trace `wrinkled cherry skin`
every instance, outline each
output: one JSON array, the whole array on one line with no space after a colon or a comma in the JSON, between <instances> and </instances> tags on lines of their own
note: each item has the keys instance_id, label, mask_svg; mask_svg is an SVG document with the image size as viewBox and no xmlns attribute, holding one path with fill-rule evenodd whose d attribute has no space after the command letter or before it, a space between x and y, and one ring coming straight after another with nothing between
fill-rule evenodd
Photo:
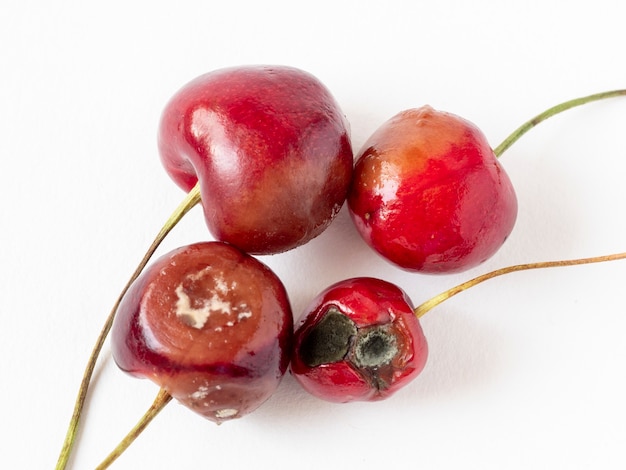
<instances>
[{"instance_id":1,"label":"wrinkled cherry skin","mask_svg":"<svg viewBox=\"0 0 626 470\"><path fill-rule=\"evenodd\" d=\"M114 360L121 369L135 376L150 379L192 410L215 422L241 417L257 408L273 393L287 369L290 355L293 326L292 314L287 295L281 282L267 266L232 246L218 242L205 242L182 247L165 255L152 264L132 285L119 306L112 330L112 349Z\"/></svg>"},{"instance_id":2,"label":"wrinkled cherry skin","mask_svg":"<svg viewBox=\"0 0 626 470\"><path fill-rule=\"evenodd\" d=\"M332 285L314 299L298 322L294 337L294 349L291 364L291 373L307 392L324 400L342 403L354 401L375 401L387 398L414 379L425 368L428 352L427 343L411 302L405 292L395 285L378 279L364 277L349 279ZM391 357L379 364L363 364L363 358L358 356L358 344L365 344L362 339L381 333L393 342L394 350ZM340 317L341 323L350 323L355 329L351 335L342 335L335 328L316 334L329 314ZM346 349L344 354L329 361L315 356L319 350L324 357L332 341ZM374 357L381 351L374 349ZM337 336L343 336L337 341Z\"/></svg>"},{"instance_id":3,"label":"wrinkled cherry skin","mask_svg":"<svg viewBox=\"0 0 626 470\"><path fill-rule=\"evenodd\" d=\"M158 142L162 163L173 180L187 192L199 181L206 222L212 234L219 240L228 242L251 254L272 254L295 248L320 234L330 223L345 201L351 177L353 157L347 120L329 91L315 77L298 69L281 66L247 66L219 70L200 76L186 85L174 95L163 111L159 129Z\"/></svg>"},{"instance_id":4,"label":"wrinkled cherry skin","mask_svg":"<svg viewBox=\"0 0 626 470\"><path fill-rule=\"evenodd\" d=\"M406 270L430 273L447 273L464 271L481 263L493 255L501 246L512 231L517 215L517 201L511 181L499 163L482 132L473 124L457 116L425 106L399 113L381 126L367 141L357 156L352 185L348 200L351 216L360 234L371 247L388 260Z\"/></svg>"}]
</instances>

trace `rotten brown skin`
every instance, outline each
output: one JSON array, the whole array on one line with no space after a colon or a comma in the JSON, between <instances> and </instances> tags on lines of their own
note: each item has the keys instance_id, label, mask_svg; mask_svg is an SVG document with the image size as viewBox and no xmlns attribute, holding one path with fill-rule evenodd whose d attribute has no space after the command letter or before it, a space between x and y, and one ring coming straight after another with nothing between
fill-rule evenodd
<instances>
[{"instance_id":1,"label":"rotten brown skin","mask_svg":"<svg viewBox=\"0 0 626 470\"><path fill-rule=\"evenodd\" d=\"M161 257L138 278L120 304L112 331L112 347L114 360L120 368L132 375L150 379L183 404L210 420L220 422L246 415L267 400L277 387L288 366L292 338L293 322L288 298L282 283L269 268L251 256L230 245L219 242L207 242L182 247Z\"/></svg>"}]
</instances>

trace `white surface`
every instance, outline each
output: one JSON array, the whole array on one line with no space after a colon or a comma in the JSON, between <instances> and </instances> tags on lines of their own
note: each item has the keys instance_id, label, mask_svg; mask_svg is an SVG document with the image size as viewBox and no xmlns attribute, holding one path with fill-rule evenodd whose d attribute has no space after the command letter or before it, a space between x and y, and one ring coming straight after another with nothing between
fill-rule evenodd
<instances>
[{"instance_id":1,"label":"white surface","mask_svg":"<svg viewBox=\"0 0 626 470\"><path fill-rule=\"evenodd\" d=\"M7 1L0 5L0 209L3 219L0 234L0 406L3 467L35 469L54 468L85 362L112 303L155 233L183 196L158 163L155 136L160 111L172 93L191 78L221 66L254 63L279 63L301 67L315 74L332 90L351 122L355 151L378 125L401 109L427 104L463 116L480 126L494 146L525 120L562 100L626 86L624 13L621 1L569 2L563 1L497 2L321 1L304 3L275 1L223 1L135 2ZM624 285L626 261L608 264L515 274L473 288L429 313L422 322L432 350L427 368L418 380L386 402L331 406L306 395L289 376L271 400L249 417L217 427L176 404L169 405L112 468L133 469L257 468L262 463L277 469L397 468L401 465L429 469L625 468L626 464L626 359ZM614 99L572 110L541 125L520 140L501 158L517 189L521 208L516 229L504 248L484 266L462 275L434 277L403 273L377 258L357 237L344 210L329 230L311 244L287 254L264 259L285 281L297 315L312 296L331 283L355 275L374 275L400 284L417 303L479 273L514 263L595 255L626 250L624 143L626 99ZM158 389L151 383L126 377L112 364L107 343L96 373L72 468L93 468L147 409ZM200 212L195 209L165 242L160 252L208 237Z\"/></svg>"}]
</instances>

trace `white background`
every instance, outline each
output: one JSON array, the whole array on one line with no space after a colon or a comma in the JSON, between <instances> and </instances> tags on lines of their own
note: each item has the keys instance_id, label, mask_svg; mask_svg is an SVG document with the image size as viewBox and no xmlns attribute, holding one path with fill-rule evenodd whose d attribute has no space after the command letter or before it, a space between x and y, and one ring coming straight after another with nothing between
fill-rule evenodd
<instances>
[{"instance_id":1,"label":"white background","mask_svg":"<svg viewBox=\"0 0 626 470\"><path fill-rule=\"evenodd\" d=\"M461 115L480 126L494 147L521 123L545 109L567 99L626 86L626 32L622 1L351 1L259 1L95 2L4 0L0 7L0 426L3 437L0 467L32 469L54 468L87 357L112 303L153 237L183 196L159 166L155 135L161 108L178 88L197 75L224 66L259 63L294 65L313 73L331 89L351 123L355 151L378 125L400 110L425 104ZM609 469L626 467L626 312L623 295L626 261L598 265L520 273L492 280L458 296L424 316L422 322L431 350L428 366L416 381L386 402L332 405L307 396L288 375L275 395L254 414L218 427L172 402L113 466L118 469L242 469L263 466L279 469L412 468L435 469ZM460 275L432 277L402 272L377 257L359 239L344 210L328 231L306 246L286 254L263 258L285 281L296 316L319 290L340 279L361 275L382 277L405 288L416 304L472 276L514 263L597 255L626 250L625 179L626 97L587 105L551 119L522 138L501 158L518 192L520 211L515 231L498 255L477 269ZM72 465L76 469L92 469L116 444L150 405L158 387L124 375L112 364L107 343L97 370ZM159 252L209 237L197 207L175 230Z\"/></svg>"}]
</instances>

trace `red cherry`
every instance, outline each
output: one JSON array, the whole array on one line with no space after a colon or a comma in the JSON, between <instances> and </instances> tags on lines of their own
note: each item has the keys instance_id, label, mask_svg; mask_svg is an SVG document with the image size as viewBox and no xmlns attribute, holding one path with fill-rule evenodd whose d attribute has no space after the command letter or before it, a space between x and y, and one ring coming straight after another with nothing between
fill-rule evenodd
<instances>
[{"instance_id":1,"label":"red cherry","mask_svg":"<svg viewBox=\"0 0 626 470\"><path fill-rule=\"evenodd\" d=\"M294 336L294 349L291 365L291 373L307 391L318 397L332 402L373 401L388 397L415 378L425 366L428 350L426 341L410 300L403 290L388 282L372 278L354 278L337 283L322 292L309 306L305 315L300 320Z\"/></svg>"},{"instance_id":2,"label":"red cherry","mask_svg":"<svg viewBox=\"0 0 626 470\"><path fill-rule=\"evenodd\" d=\"M288 366L293 326L292 314L285 289L275 274L262 263L232 246L218 242L206 242L183 247L166 254L149 267L133 284L120 304L112 330L112 350L115 361L121 369L135 376L149 378L182 403L210 420L217 422L240 417L256 409L274 392Z\"/></svg>"},{"instance_id":3,"label":"red cherry","mask_svg":"<svg viewBox=\"0 0 626 470\"><path fill-rule=\"evenodd\" d=\"M474 267L492 256L501 246L512 231L517 214L517 201L512 184L481 131L471 123L457 116L425 107L401 112L382 125L367 141L357 156L352 185L348 200L351 216L360 234L371 247L388 260L406 270L433 273L459 272Z\"/></svg>"},{"instance_id":4,"label":"red cherry","mask_svg":"<svg viewBox=\"0 0 626 470\"><path fill-rule=\"evenodd\" d=\"M188 191L199 181L206 222L211 232L217 239L231 243L250 254L270 254L288 250L305 243L318 235L329 225L345 201L351 176L353 159L347 122L337 103L323 84L310 74L294 68L278 66L250 66L218 70L198 77L175 94L164 110L160 124L158 141L162 161L168 173L179 186Z\"/></svg>"}]
</instances>

